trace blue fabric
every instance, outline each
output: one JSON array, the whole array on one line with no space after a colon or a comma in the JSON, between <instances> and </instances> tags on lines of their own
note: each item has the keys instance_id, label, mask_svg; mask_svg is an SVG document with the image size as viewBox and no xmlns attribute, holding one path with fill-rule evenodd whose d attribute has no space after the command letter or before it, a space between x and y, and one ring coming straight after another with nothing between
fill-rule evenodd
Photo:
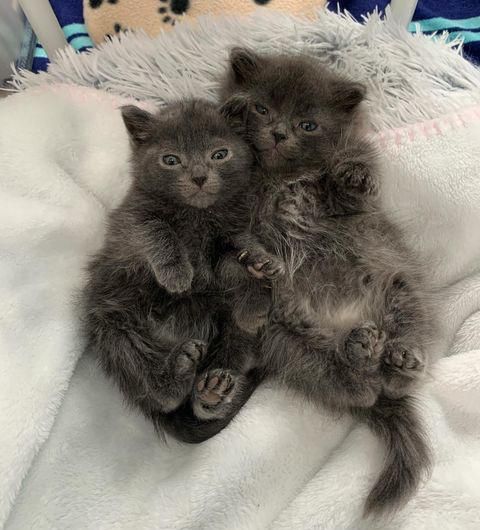
<instances>
[{"instance_id":1,"label":"blue fabric","mask_svg":"<svg viewBox=\"0 0 480 530\"><path fill-rule=\"evenodd\" d=\"M429 34L439 32L448 31L450 40L459 36L464 42L464 55L474 63L480 64L480 0L419 0L412 22L407 29L412 32L418 31ZM361 20L362 15L373 11L377 7L382 13L390 2L386 0L379 1L369 0L339 0L330 2L330 8L337 10L337 6L342 10L349 11L357 20Z\"/></svg>"},{"instance_id":2,"label":"blue fabric","mask_svg":"<svg viewBox=\"0 0 480 530\"><path fill-rule=\"evenodd\" d=\"M53 10L57 18L70 45L76 50L81 52L93 47L93 43L90 38L84 23L83 12L83 4L82 0L49 0ZM35 72L46 70L48 66L49 62L48 58L41 44L38 42L34 52L34 57L32 69Z\"/></svg>"}]
</instances>

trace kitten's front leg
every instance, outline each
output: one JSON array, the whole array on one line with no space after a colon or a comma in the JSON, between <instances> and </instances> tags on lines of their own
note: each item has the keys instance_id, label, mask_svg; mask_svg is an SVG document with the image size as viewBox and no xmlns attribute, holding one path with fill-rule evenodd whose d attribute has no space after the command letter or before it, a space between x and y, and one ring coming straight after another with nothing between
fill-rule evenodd
<instances>
[{"instance_id":1,"label":"kitten's front leg","mask_svg":"<svg viewBox=\"0 0 480 530\"><path fill-rule=\"evenodd\" d=\"M379 188L378 179L376 173L374 156L371 146L366 142L361 142L354 147L346 147L338 150L333 157L331 164L331 170L335 185L342 187L345 192L366 196L376 196Z\"/></svg>"},{"instance_id":2,"label":"kitten's front leg","mask_svg":"<svg viewBox=\"0 0 480 530\"><path fill-rule=\"evenodd\" d=\"M238 261L246 268L250 275L257 279L261 279L276 280L285 274L285 264L281 259L268 252L258 240L252 235L245 235L238 238L235 242L236 249L239 249L237 256Z\"/></svg>"},{"instance_id":3,"label":"kitten's front leg","mask_svg":"<svg viewBox=\"0 0 480 530\"><path fill-rule=\"evenodd\" d=\"M384 328L388 336L382 357L382 374L385 393L393 398L399 398L411 392L412 388L423 377L427 363L427 349L432 333L432 327L428 313L428 308L420 293L411 285L412 281L403 275L399 275L393 281L386 293L386 313L384 317Z\"/></svg>"},{"instance_id":4,"label":"kitten's front leg","mask_svg":"<svg viewBox=\"0 0 480 530\"><path fill-rule=\"evenodd\" d=\"M170 263L151 263L152 269L155 275L157 282L169 292L173 294L186 292L190 289L194 273L192 265L187 258Z\"/></svg>"},{"instance_id":5,"label":"kitten's front leg","mask_svg":"<svg viewBox=\"0 0 480 530\"><path fill-rule=\"evenodd\" d=\"M218 287L226 293L233 313L234 320L241 329L253 334L265 321L271 298L271 284L267 282L259 283L259 279L268 278L272 280L283 270L282 263L278 268L276 258L267 254L263 249L261 253L251 254L245 247L253 248L247 244L243 240L230 251L221 257L215 271Z\"/></svg>"},{"instance_id":6,"label":"kitten's front leg","mask_svg":"<svg viewBox=\"0 0 480 530\"><path fill-rule=\"evenodd\" d=\"M187 250L174 231L166 223L159 221L154 221L144 224L136 230L135 235L142 244L143 253L153 272L158 283L170 293L180 293L188 291L190 289L194 274L193 268L189 260Z\"/></svg>"}]
</instances>

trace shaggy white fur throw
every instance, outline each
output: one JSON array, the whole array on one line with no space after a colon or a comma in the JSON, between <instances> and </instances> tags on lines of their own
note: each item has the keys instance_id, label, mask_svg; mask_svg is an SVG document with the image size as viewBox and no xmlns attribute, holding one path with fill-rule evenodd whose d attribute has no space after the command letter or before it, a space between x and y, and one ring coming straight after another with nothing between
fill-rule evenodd
<instances>
[{"instance_id":1,"label":"shaggy white fur throw","mask_svg":"<svg viewBox=\"0 0 480 530\"><path fill-rule=\"evenodd\" d=\"M350 18L325 10L312 22L277 13L261 13L247 18L203 18L195 25L182 24L173 31L152 39L143 34L127 34L106 43L89 53L79 54L68 48L50 67L48 73L18 72L14 79L15 87L22 88L47 83L72 83L104 89L117 95L162 103L173 98L193 96L215 99L219 76L223 73L228 50L236 44L267 52L302 52L316 56L319 60L337 70L365 83L368 88L368 104L373 127L375 131L439 117L445 113L480 101L480 71L463 59L457 42L434 41L422 35L412 35L388 18L382 22L375 13L362 25Z\"/></svg>"}]
</instances>

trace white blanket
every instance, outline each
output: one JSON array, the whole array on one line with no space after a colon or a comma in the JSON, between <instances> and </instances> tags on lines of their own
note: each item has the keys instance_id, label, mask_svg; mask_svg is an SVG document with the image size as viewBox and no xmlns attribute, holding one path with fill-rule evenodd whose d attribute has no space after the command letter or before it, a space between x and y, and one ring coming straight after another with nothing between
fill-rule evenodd
<instances>
[{"instance_id":1,"label":"white blanket","mask_svg":"<svg viewBox=\"0 0 480 530\"><path fill-rule=\"evenodd\" d=\"M53 87L53 94L40 90L17 95L0 102L0 524L9 530L134 528L139 529L243 529L478 528L480 517L480 225L480 110L475 107L442 119L378 136L385 172L384 198L386 204L407 227L412 243L431 265L431 274L439 287L444 336L438 349L456 355L439 360L421 401L435 454L433 474L406 508L388 522L360 521L362 504L382 465L383 447L364 426L354 424L349 418L332 418L275 388L261 387L227 430L200 446L162 443L138 412L123 407L121 395L97 368L88 352L73 369L82 351L75 297L84 280L83 268L90 255L102 244L106 211L118 203L128 186L128 143L114 99L96 92Z\"/></svg>"}]
</instances>

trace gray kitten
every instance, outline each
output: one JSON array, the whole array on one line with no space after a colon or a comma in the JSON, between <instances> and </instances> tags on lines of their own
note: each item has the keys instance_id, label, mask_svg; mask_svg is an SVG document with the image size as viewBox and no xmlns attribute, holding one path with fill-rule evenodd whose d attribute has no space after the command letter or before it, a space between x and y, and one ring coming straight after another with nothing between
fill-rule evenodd
<instances>
[{"instance_id":1,"label":"gray kitten","mask_svg":"<svg viewBox=\"0 0 480 530\"><path fill-rule=\"evenodd\" d=\"M263 288L258 284L254 298L263 292L261 308L250 308L254 314L267 314L262 338L264 361L267 371L303 395L336 411L349 411L366 422L387 444L386 465L366 502L366 513L379 512L400 505L412 494L430 463L429 449L416 413L411 392L424 373L434 330L431 310L420 266L404 244L400 229L391 222L377 200L378 180L374 150L365 137L359 106L364 96L364 87L330 73L312 59L300 56L260 56L246 49L236 49L231 53L229 72L222 90L223 109L234 129L248 141L256 157L254 212L250 231L269 252L281 258L286 274L279 279L267 277L269 281ZM262 278L262 265L271 258L247 247L239 252L239 260L257 278ZM231 264L225 267L228 279L234 277ZM269 288L272 294L272 307L266 300Z\"/></svg>"},{"instance_id":2,"label":"gray kitten","mask_svg":"<svg viewBox=\"0 0 480 530\"><path fill-rule=\"evenodd\" d=\"M231 239L247 229L250 211L245 202L251 174L252 156L246 143L232 132L225 120L212 104L200 100L173 104L152 115L134 106L123 107L122 113L132 144L133 183L124 201L109 217L105 245L89 266L89 280L84 295L87 335L103 369L114 379L130 404L137 406L160 429L166 429L178 438L188 442L200 442L214 435L226 425L248 398L260 379L260 374L252 370L257 354L257 341L235 325L228 297L216 283L215 270L219 256L228 251Z\"/></svg>"}]
</instances>

